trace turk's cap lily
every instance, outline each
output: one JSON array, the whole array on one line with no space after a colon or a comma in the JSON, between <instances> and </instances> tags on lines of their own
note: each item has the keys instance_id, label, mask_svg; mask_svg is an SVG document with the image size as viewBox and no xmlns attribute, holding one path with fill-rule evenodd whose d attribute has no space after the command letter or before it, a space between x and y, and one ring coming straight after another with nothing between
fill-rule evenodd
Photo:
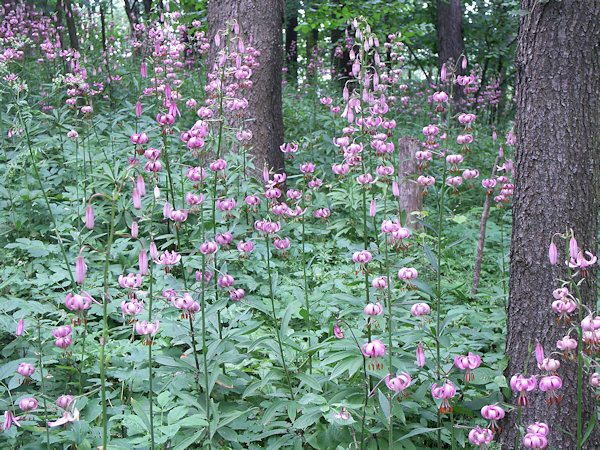
<instances>
[{"instance_id":1,"label":"turk's cap lily","mask_svg":"<svg viewBox=\"0 0 600 450\"><path fill-rule=\"evenodd\" d=\"M72 423L75 421L79 421L79 411L75 407L72 414L70 411L64 411L63 416L55 421L53 422L48 422L48 426L51 427L55 427L66 424L67 423Z\"/></svg>"}]
</instances>

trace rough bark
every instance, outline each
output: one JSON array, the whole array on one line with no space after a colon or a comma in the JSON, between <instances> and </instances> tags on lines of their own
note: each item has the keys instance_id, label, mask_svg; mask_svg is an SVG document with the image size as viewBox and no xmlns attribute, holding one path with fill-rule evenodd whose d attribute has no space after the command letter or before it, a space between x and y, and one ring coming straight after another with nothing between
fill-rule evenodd
<instances>
[{"instance_id":1,"label":"rough bark","mask_svg":"<svg viewBox=\"0 0 600 450\"><path fill-rule=\"evenodd\" d=\"M438 68L441 69L442 65L451 59L455 65L459 60L460 55L464 53L464 46L462 32L462 13L460 0L437 0L437 22L438 44ZM464 97L464 92L461 86L455 85L453 91L453 101L454 105L459 105ZM458 65L457 72L462 73L460 64Z\"/></svg>"},{"instance_id":2,"label":"rough bark","mask_svg":"<svg viewBox=\"0 0 600 450\"><path fill-rule=\"evenodd\" d=\"M71 49L79 51L79 42L77 37L77 33L74 16L72 11L72 7L71 0L61 0L64 7L65 15L68 31Z\"/></svg>"},{"instance_id":3,"label":"rough bark","mask_svg":"<svg viewBox=\"0 0 600 450\"><path fill-rule=\"evenodd\" d=\"M412 137L405 136L399 140L398 146L399 154L399 163L398 180L400 187L400 208L405 211L407 215L406 226L414 230L422 228L411 213L415 211L421 211L423 194L421 186L414 181L414 176L422 174L422 170L418 168L418 162L414 155L420 149L420 142Z\"/></svg>"},{"instance_id":4,"label":"rough bark","mask_svg":"<svg viewBox=\"0 0 600 450\"><path fill-rule=\"evenodd\" d=\"M556 350L556 342L568 333L569 326L557 325L557 315L551 308L553 289L561 286L557 278L565 279L567 273L563 262L567 259L564 243L559 244L559 264L551 266L548 259L548 249L552 235L572 227L581 248L597 253L600 153L600 120L599 116L600 72L600 2L593 0L567 0L542 3L535 0L522 0L520 8L530 13L520 19L517 56L518 81L516 166L508 309L506 354L510 357L505 376L524 372L529 346L540 340L547 354ZM529 393L530 405L522 410L522 424L526 426L538 420L550 426L549 445L558 449L576 449L576 442L560 429L576 434L577 412L577 375L575 363L562 359L558 373L563 381L561 405L546 405L546 394L537 390ZM587 427L591 413L596 411L595 397L586 374L583 381L583 432ZM503 448L514 448L517 428L517 411L508 413L502 427ZM596 273L594 269L581 286L583 301L595 311L597 302ZM600 438L597 425L586 443L585 448L600 448ZM533 356L526 374L540 374ZM572 324L578 323L578 314L574 312ZM517 404L514 392L509 402Z\"/></svg>"},{"instance_id":5,"label":"rough bark","mask_svg":"<svg viewBox=\"0 0 600 450\"><path fill-rule=\"evenodd\" d=\"M240 33L247 45L252 37L252 46L261 52L259 59L260 67L253 68L253 86L246 96L249 105L246 110L247 116L255 120L246 123L253 133L251 153L255 157L254 166L261 171L264 163L279 173L284 170L284 159L279 147L283 142L283 124L281 91L283 50L283 39L282 35L284 0L265 0L258 2L251 0L211 0L208 5L208 28L209 36L213 37L219 29L225 29L227 21L236 20L240 28ZM207 61L214 61L215 52L214 44Z\"/></svg>"},{"instance_id":6,"label":"rough bark","mask_svg":"<svg viewBox=\"0 0 600 450\"><path fill-rule=\"evenodd\" d=\"M291 1L287 0L285 6L285 27L286 31L285 42L285 56L286 66L288 70L286 77L287 81L297 85L298 65L298 33L295 28L298 26L298 9L300 5L298 1Z\"/></svg>"}]
</instances>

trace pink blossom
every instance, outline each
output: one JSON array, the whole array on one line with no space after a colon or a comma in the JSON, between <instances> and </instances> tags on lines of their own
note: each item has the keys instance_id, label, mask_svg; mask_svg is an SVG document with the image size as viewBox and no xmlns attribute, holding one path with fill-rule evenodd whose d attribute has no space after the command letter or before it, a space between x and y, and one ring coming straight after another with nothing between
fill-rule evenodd
<instances>
[{"instance_id":1,"label":"pink blossom","mask_svg":"<svg viewBox=\"0 0 600 450\"><path fill-rule=\"evenodd\" d=\"M364 314L370 316L381 316L383 312L383 306L378 302L376 303L371 303L367 304L364 308Z\"/></svg>"},{"instance_id":2,"label":"pink blossom","mask_svg":"<svg viewBox=\"0 0 600 450\"><path fill-rule=\"evenodd\" d=\"M493 432L489 429L485 428L483 429L478 426L470 431L468 436L470 441L473 445L477 445L483 448L487 444L491 443L493 439Z\"/></svg>"},{"instance_id":3,"label":"pink blossom","mask_svg":"<svg viewBox=\"0 0 600 450\"><path fill-rule=\"evenodd\" d=\"M205 242L200 245L200 252L205 255L210 255L216 253L219 247L218 247L217 243L213 241L208 241L210 242Z\"/></svg>"},{"instance_id":4,"label":"pink blossom","mask_svg":"<svg viewBox=\"0 0 600 450\"><path fill-rule=\"evenodd\" d=\"M560 403L562 396L559 396L555 391L562 387L562 381L560 377L555 375L545 376L540 379L539 386L540 390L544 392L549 392L549 397L547 401L549 405L555 402Z\"/></svg>"},{"instance_id":5,"label":"pink blossom","mask_svg":"<svg viewBox=\"0 0 600 450\"><path fill-rule=\"evenodd\" d=\"M4 419L2 427L3 432L4 431L9 430L13 424L18 427L20 427L19 420L21 420L21 417L15 417L11 410L7 410L4 414Z\"/></svg>"},{"instance_id":6,"label":"pink blossom","mask_svg":"<svg viewBox=\"0 0 600 450\"><path fill-rule=\"evenodd\" d=\"M392 378L390 374L387 375L385 379L386 386L391 390L397 392L405 391L404 390L411 385L412 380L409 374L403 371L402 373Z\"/></svg>"},{"instance_id":7,"label":"pink blossom","mask_svg":"<svg viewBox=\"0 0 600 450\"><path fill-rule=\"evenodd\" d=\"M361 347L362 354L366 357L372 358L372 361L369 365L370 368L379 369L384 366L378 362L377 358L383 356L386 352L386 347L380 340L374 339L370 342L366 343Z\"/></svg>"},{"instance_id":8,"label":"pink blossom","mask_svg":"<svg viewBox=\"0 0 600 450\"><path fill-rule=\"evenodd\" d=\"M233 235L229 232L224 232L226 233L218 234L215 236L215 240L219 245L224 246L225 246L231 243L233 239Z\"/></svg>"},{"instance_id":9,"label":"pink blossom","mask_svg":"<svg viewBox=\"0 0 600 450\"><path fill-rule=\"evenodd\" d=\"M245 295L245 291L243 289L239 288L237 289L232 289L230 292L230 299L233 301L240 301L243 299Z\"/></svg>"},{"instance_id":10,"label":"pink blossom","mask_svg":"<svg viewBox=\"0 0 600 450\"><path fill-rule=\"evenodd\" d=\"M252 252L254 248L254 244L250 241L239 241L237 245L238 250L243 253L248 253Z\"/></svg>"},{"instance_id":11,"label":"pink blossom","mask_svg":"<svg viewBox=\"0 0 600 450\"><path fill-rule=\"evenodd\" d=\"M343 339L344 337L344 333L340 326L339 327L339 322L335 324L333 328L334 334L337 339Z\"/></svg>"},{"instance_id":12,"label":"pink blossom","mask_svg":"<svg viewBox=\"0 0 600 450\"><path fill-rule=\"evenodd\" d=\"M454 362L457 367L462 370L466 370L464 377L464 380L467 382L473 381L475 377L472 371L480 366L481 362L481 358L479 355L475 355L471 352L466 356L459 355L455 357Z\"/></svg>"},{"instance_id":13,"label":"pink blossom","mask_svg":"<svg viewBox=\"0 0 600 450\"><path fill-rule=\"evenodd\" d=\"M23 398L25 399L21 399L19 403L19 407L24 411L32 411L38 408L38 403L36 399L34 398Z\"/></svg>"},{"instance_id":14,"label":"pink blossom","mask_svg":"<svg viewBox=\"0 0 600 450\"><path fill-rule=\"evenodd\" d=\"M532 375L532 376L528 378L524 376L519 374L520 375L513 375L510 381L510 385L513 391L519 392L518 405L526 407L528 404L528 400L526 396L525 392L529 392L535 389L537 385L537 381L536 377Z\"/></svg>"},{"instance_id":15,"label":"pink blossom","mask_svg":"<svg viewBox=\"0 0 600 450\"><path fill-rule=\"evenodd\" d=\"M34 373L35 369L33 365L29 363L20 363L17 369L17 373L18 373L24 377L28 378L29 377Z\"/></svg>"},{"instance_id":16,"label":"pink blossom","mask_svg":"<svg viewBox=\"0 0 600 450\"><path fill-rule=\"evenodd\" d=\"M442 403L439 409L441 413L452 412L453 410L449 403L449 399L454 397L456 394L456 389L453 383L448 381L441 386L439 388L437 383L434 383L431 389L432 396L436 399L442 399Z\"/></svg>"},{"instance_id":17,"label":"pink blossom","mask_svg":"<svg viewBox=\"0 0 600 450\"><path fill-rule=\"evenodd\" d=\"M73 412L67 411L66 410L63 412L63 416L55 421L51 422L48 422L48 426L51 427L55 427L67 424L68 423L74 423L75 421L79 421L79 413L78 409L75 408Z\"/></svg>"},{"instance_id":18,"label":"pink blossom","mask_svg":"<svg viewBox=\"0 0 600 450\"><path fill-rule=\"evenodd\" d=\"M542 449L546 448L548 444L546 437L538 434L531 433L527 433L523 439L523 445L527 448L531 448Z\"/></svg>"}]
</instances>

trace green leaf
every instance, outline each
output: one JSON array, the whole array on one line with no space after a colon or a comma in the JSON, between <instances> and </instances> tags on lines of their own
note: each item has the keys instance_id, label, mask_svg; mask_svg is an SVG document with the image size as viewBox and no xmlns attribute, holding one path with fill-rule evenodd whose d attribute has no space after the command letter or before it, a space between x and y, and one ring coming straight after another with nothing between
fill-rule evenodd
<instances>
[{"instance_id":1,"label":"green leaf","mask_svg":"<svg viewBox=\"0 0 600 450\"><path fill-rule=\"evenodd\" d=\"M199 440L201 436L205 433L205 429L201 429L203 430L198 430L196 433L180 442L174 447L174 450L184 450L190 447Z\"/></svg>"},{"instance_id":2,"label":"green leaf","mask_svg":"<svg viewBox=\"0 0 600 450\"><path fill-rule=\"evenodd\" d=\"M169 412L167 416L167 421L169 425L177 423L180 419L182 419L188 412L190 407L181 405L177 406L170 411Z\"/></svg>"},{"instance_id":3,"label":"green leaf","mask_svg":"<svg viewBox=\"0 0 600 450\"><path fill-rule=\"evenodd\" d=\"M142 406L139 401L132 401L132 407L134 411L141 420L146 427L147 431L151 430L150 429L150 422L148 417Z\"/></svg>"},{"instance_id":4,"label":"green leaf","mask_svg":"<svg viewBox=\"0 0 600 450\"><path fill-rule=\"evenodd\" d=\"M582 445L587 440L591 433L594 428L594 427L596 420L596 414L592 414L588 427L584 435L582 441Z\"/></svg>"},{"instance_id":5,"label":"green leaf","mask_svg":"<svg viewBox=\"0 0 600 450\"><path fill-rule=\"evenodd\" d=\"M381 408L384 415L387 421L388 420L389 422L390 416L390 402L387 396L379 389L378 390L378 397Z\"/></svg>"},{"instance_id":6,"label":"green leaf","mask_svg":"<svg viewBox=\"0 0 600 450\"><path fill-rule=\"evenodd\" d=\"M430 247L426 244L424 244L424 252L428 260L432 266L435 272L436 271L437 273L438 269L437 260L435 255Z\"/></svg>"},{"instance_id":7,"label":"green leaf","mask_svg":"<svg viewBox=\"0 0 600 450\"><path fill-rule=\"evenodd\" d=\"M440 429L441 428L435 427L437 428L431 428L419 427L403 436L395 442L399 442L414 436L427 433L432 433Z\"/></svg>"}]
</instances>

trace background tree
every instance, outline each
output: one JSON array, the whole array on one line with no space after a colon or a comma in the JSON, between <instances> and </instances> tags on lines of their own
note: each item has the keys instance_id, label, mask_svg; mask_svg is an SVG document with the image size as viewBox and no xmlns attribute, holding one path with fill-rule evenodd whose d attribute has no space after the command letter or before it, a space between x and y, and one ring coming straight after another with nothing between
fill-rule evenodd
<instances>
[{"instance_id":1,"label":"background tree","mask_svg":"<svg viewBox=\"0 0 600 450\"><path fill-rule=\"evenodd\" d=\"M61 1L64 8L65 17L67 25L69 36L70 44L71 48L75 50L79 50L79 44L77 36L77 31L73 14L71 0L58 0Z\"/></svg>"},{"instance_id":2,"label":"background tree","mask_svg":"<svg viewBox=\"0 0 600 450\"><path fill-rule=\"evenodd\" d=\"M227 21L236 19L240 27L240 32L247 44L253 38L252 45L261 52L259 60L260 67L254 68L252 77L253 87L247 95L249 106L246 111L253 120L247 126L253 131L252 151L256 158L254 164L260 170L264 160L270 168L280 171L284 169L284 159L279 147L283 142L283 125L281 88L283 55L282 50L283 37L282 33L284 6L284 0L266 0L259 2L248 0L213 0L208 3L208 35L212 39L218 30L224 29ZM214 61L214 54L209 54L209 61Z\"/></svg>"},{"instance_id":3,"label":"background tree","mask_svg":"<svg viewBox=\"0 0 600 450\"><path fill-rule=\"evenodd\" d=\"M461 56L465 54L462 32L462 9L460 0L438 0L437 5L437 26L438 48L438 69L450 61L455 65L458 73L462 73L461 67L458 63ZM461 86L455 85L453 91L454 102L457 106L464 97L464 92Z\"/></svg>"},{"instance_id":4,"label":"background tree","mask_svg":"<svg viewBox=\"0 0 600 450\"><path fill-rule=\"evenodd\" d=\"M285 23L285 58L287 70L286 78L288 82L295 84L297 83L298 71L298 33L296 29L298 25L298 10L300 6L300 2L297 0L289 0L285 2L285 11L284 15Z\"/></svg>"},{"instance_id":5,"label":"background tree","mask_svg":"<svg viewBox=\"0 0 600 450\"><path fill-rule=\"evenodd\" d=\"M551 267L547 255L552 234L572 228L581 248L595 252L598 247L598 191L600 171L599 67L600 2L568 0L541 3L535 0L522 0L521 8L529 13L519 20L517 67L518 71L516 132L517 136L515 191L513 213L513 230L510 255L510 291L508 308L506 353L509 359L506 375L539 373L534 357L529 358L529 349L539 339L548 353L556 349L556 342L567 334L569 327L557 325L556 314L551 307L553 289L560 287L558 279L566 279L565 250L559 246L559 264ZM559 433L561 428L575 435L577 419L577 371L574 362L564 361L558 372L563 380L562 404L548 407L544 392L530 392L530 405L522 410L522 423L526 426L536 420L551 424L551 445L555 448L578 448L567 433ZM595 311L597 299L596 270L581 285L583 301ZM506 416L502 437L505 448L514 448L517 429L517 411ZM584 377L582 405L585 425L596 410L595 395ZM586 443L587 448L599 448L600 441L596 428ZM513 392L512 403L517 403Z\"/></svg>"}]
</instances>

